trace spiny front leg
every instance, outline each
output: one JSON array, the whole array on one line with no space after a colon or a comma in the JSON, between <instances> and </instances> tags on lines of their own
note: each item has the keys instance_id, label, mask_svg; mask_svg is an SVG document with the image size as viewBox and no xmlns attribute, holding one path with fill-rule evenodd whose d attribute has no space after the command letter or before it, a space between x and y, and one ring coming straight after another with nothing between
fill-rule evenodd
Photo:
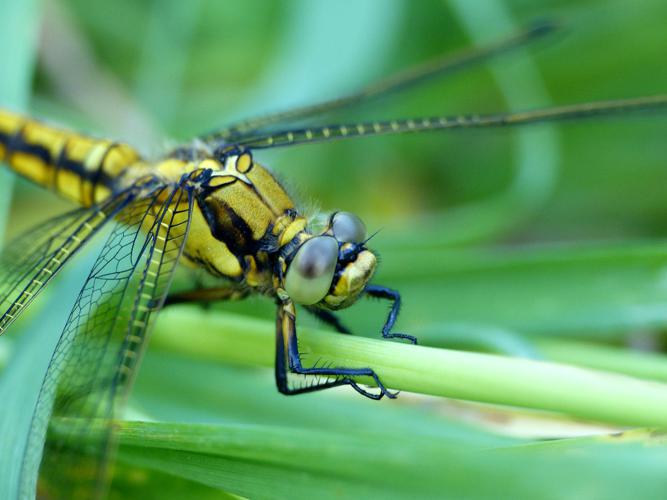
<instances>
[{"instance_id":1,"label":"spiny front leg","mask_svg":"<svg viewBox=\"0 0 667 500\"><path fill-rule=\"evenodd\" d=\"M295 308L293 302L288 300L279 302L278 307L276 330L276 355L275 372L277 385L280 392L287 395L291 395L315 391L342 385L350 385L359 393L369 398L379 400L384 396L395 398L397 394L386 389L375 372L369 368L317 367L307 368L303 367L297 339L295 320ZM352 377L365 376L373 378L379 389L380 393L372 393L362 388ZM290 373L304 376L306 385L298 387L293 384L294 380L290 380Z\"/></svg>"}]
</instances>

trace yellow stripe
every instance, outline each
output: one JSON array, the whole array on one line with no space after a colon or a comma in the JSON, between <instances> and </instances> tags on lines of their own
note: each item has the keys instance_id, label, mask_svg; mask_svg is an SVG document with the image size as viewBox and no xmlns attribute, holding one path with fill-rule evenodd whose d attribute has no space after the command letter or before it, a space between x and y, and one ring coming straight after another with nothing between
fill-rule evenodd
<instances>
[{"instance_id":1,"label":"yellow stripe","mask_svg":"<svg viewBox=\"0 0 667 500\"><path fill-rule=\"evenodd\" d=\"M46 187L50 187L53 179L53 168L46 164L38 157L29 154L21 153L12 153L10 160L10 165L14 171L22 175L32 181L38 184Z\"/></svg>"},{"instance_id":2,"label":"yellow stripe","mask_svg":"<svg viewBox=\"0 0 667 500\"><path fill-rule=\"evenodd\" d=\"M25 121L25 119L19 115L18 115L0 110L0 133L6 136L10 139L22 128ZM7 151L6 147L2 144L0 144L0 161L7 161L6 155Z\"/></svg>"},{"instance_id":3,"label":"yellow stripe","mask_svg":"<svg viewBox=\"0 0 667 500\"><path fill-rule=\"evenodd\" d=\"M21 132L22 138L25 143L35 146L40 146L48 151L51 159L57 159L60 155L63 148L67 140L67 134L59 130L53 129L37 122L27 122ZM35 157L32 168L33 170L28 171L25 164L22 172L20 172L28 178L47 188L51 188L55 182L55 172L54 165L45 163L41 158ZM28 156L28 153L17 153L15 156L19 155ZM39 164L42 171L38 171L37 163ZM16 164L16 159L13 159L12 163Z\"/></svg>"},{"instance_id":4,"label":"yellow stripe","mask_svg":"<svg viewBox=\"0 0 667 500\"><path fill-rule=\"evenodd\" d=\"M5 111L0 110L0 133L6 134L10 136L14 134L22 127L26 120L23 116Z\"/></svg>"},{"instance_id":5,"label":"yellow stripe","mask_svg":"<svg viewBox=\"0 0 667 500\"><path fill-rule=\"evenodd\" d=\"M99 179L116 179L127 167L141 161L140 155L131 147L123 144L117 144L105 139L96 139L43 124L5 110L0 110L0 133L8 138L8 144L15 138L13 151L11 145L0 144L0 160L6 161L11 169L42 186L50 189L85 206L89 206L109 196L110 192L108 186L96 184Z\"/></svg>"}]
</instances>

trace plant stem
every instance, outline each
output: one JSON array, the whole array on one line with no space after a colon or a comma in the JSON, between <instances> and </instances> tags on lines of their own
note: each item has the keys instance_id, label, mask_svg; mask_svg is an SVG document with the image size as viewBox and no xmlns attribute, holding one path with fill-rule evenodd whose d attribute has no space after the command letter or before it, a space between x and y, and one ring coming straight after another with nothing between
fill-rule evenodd
<instances>
[{"instance_id":1,"label":"plant stem","mask_svg":"<svg viewBox=\"0 0 667 500\"><path fill-rule=\"evenodd\" d=\"M538 350L544 357L556 362L562 362L584 367L615 372L636 377L664 382L667 382L667 357L661 354L635 351L616 347L586 342L544 338L535 341Z\"/></svg>"},{"instance_id":2,"label":"plant stem","mask_svg":"<svg viewBox=\"0 0 667 500\"><path fill-rule=\"evenodd\" d=\"M625 376L561 364L482 354L406 345L393 342L348 336L302 327L299 331L301 352L309 353L307 359L316 359L339 366L361 367L369 366L375 369L384 383L390 388L438 396L557 412L580 418L623 425L648 426L667 426L667 384L645 381ZM194 306L171 307L160 315L157 324L156 339L160 346L177 352L213 360L273 367L273 322L224 313L206 312Z\"/></svg>"}]
</instances>

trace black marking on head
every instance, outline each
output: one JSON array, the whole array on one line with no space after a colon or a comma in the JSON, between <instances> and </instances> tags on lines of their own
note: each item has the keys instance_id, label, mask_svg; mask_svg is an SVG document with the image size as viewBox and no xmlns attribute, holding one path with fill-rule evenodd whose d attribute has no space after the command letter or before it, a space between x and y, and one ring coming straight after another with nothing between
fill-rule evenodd
<instances>
[{"instance_id":1,"label":"black marking on head","mask_svg":"<svg viewBox=\"0 0 667 500\"><path fill-rule=\"evenodd\" d=\"M339 242L339 253L335 271L330 290L334 290L348 265L354 262L362 251L367 250L363 243L349 243Z\"/></svg>"}]
</instances>

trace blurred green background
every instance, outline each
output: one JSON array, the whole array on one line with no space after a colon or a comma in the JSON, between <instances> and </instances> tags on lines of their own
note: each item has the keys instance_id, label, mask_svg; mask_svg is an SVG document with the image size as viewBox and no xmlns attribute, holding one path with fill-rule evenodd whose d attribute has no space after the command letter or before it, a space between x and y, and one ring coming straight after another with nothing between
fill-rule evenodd
<instances>
[{"instance_id":1,"label":"blurred green background","mask_svg":"<svg viewBox=\"0 0 667 500\"><path fill-rule=\"evenodd\" d=\"M87 132L126 140L151 156L233 120L339 96L417 62L506 36L539 19L557 20L564 28L554 36L494 61L410 91L322 118L312 123L508 110L664 93L667 88L667 4L663 1L401 1L397 0L193 2L118 0L114 2L71 0L28 2L2 0L0 27L5 26L0 103ZM372 230L383 229L372 242L383 260L375 281L401 290L405 301L398 329L418 335L428 345L554 360L625 372L628 356L651 350L637 361L635 375L664 381L667 373L662 353L667 317L665 115L640 115L512 130L468 131L374 138L261 152L255 158L273 169L307 211L344 209L358 213ZM609 428L563 418L402 394L398 401L374 406L344 390L287 400L275 394L270 371L246 366L229 367L161 349L159 327L130 405L130 419L218 425L210 434L223 436L215 453L198 447L151 454L150 436L120 451L120 474L112 493L178 498L187 490L218 497L220 490L254 498L398 496L593 498L665 496L667 455L662 446L645 447L648 433L627 444L582 439L551 447L531 439L602 432ZM77 292L92 254L85 254L42 303L41 310L18 328L42 331L51 342ZM16 180L8 221L10 234L67 207L54 196ZM0 344L9 367L3 390L16 392L6 381L40 344L48 360L48 345L34 334ZM386 305L362 302L342 314L346 322L358 333L376 337ZM258 298L218 307L227 313L272 319L271 301ZM295 444L310 440L321 443L308 453ZM611 346L620 362L605 356Z\"/></svg>"}]
</instances>

